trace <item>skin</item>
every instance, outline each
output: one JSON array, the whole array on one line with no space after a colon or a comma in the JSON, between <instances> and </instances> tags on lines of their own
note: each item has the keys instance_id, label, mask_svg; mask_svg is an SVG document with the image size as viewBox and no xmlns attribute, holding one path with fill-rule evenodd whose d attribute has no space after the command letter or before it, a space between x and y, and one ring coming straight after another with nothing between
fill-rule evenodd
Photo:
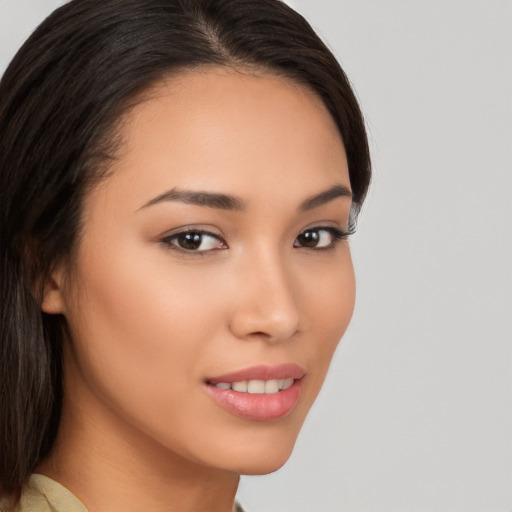
<instances>
[{"instance_id":1,"label":"skin","mask_svg":"<svg viewBox=\"0 0 512 512\"><path fill-rule=\"evenodd\" d=\"M277 470L288 459L305 418L320 389L336 347L352 316L355 288L349 244L317 229L326 248L304 247L296 239L306 228L331 227L347 230L351 198L339 196L302 212L299 206L307 199L340 184L350 190L347 162L340 134L321 100L309 90L282 77L212 68L190 71L157 85L123 122L124 141L109 176L87 195L83 209L84 229L72 261L58 266L47 285L41 309L66 316L71 336L64 348L64 399L62 421L54 450L38 471L57 480L77 495L91 512L139 511L141 502L149 511L231 510L240 474L261 474ZM285 417L270 421L254 421L228 413L205 392L205 379L260 364L271 365L294 362L306 370L298 405ZM147 203L173 188L229 194L243 202L243 210L230 210L172 200ZM203 239L202 252L186 251L170 236L185 227L207 230L215 236Z\"/></svg>"}]
</instances>

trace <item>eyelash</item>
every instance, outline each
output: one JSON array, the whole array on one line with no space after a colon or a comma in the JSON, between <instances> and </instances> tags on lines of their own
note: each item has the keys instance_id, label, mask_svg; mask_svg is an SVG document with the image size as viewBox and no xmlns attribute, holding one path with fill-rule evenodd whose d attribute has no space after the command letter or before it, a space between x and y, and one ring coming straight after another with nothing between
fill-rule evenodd
<instances>
[{"instance_id":1,"label":"eyelash","mask_svg":"<svg viewBox=\"0 0 512 512\"><path fill-rule=\"evenodd\" d=\"M227 245L223 239L218 235L203 229L197 228L188 228L168 236L162 238L160 242L170 249L185 253L203 255L212 250L219 250L227 248ZM176 243L172 243L181 237L185 237L188 235L199 235L201 238L200 243L202 244L204 236L207 236L218 241L220 245L224 245L224 247L219 247L215 249L200 250L188 249L180 246Z\"/></svg>"},{"instance_id":2,"label":"eyelash","mask_svg":"<svg viewBox=\"0 0 512 512\"><path fill-rule=\"evenodd\" d=\"M220 236L209 231L198 228L190 228L159 239L161 243L170 249L189 254L204 255L212 251L228 249L228 245ZM301 231L294 241L294 248L304 249L308 249L316 251L323 251L334 250L339 241L346 240L356 231L352 228L347 231L344 231L336 227L330 226L318 226L316 227L308 228ZM193 249L189 249L179 246L177 242L180 237L185 237L188 235L195 235L199 237L199 247L204 243L204 237L210 237L218 242L219 247L201 250ZM332 238L328 245L324 247L309 246L299 245L295 245L300 236L309 233L320 233L325 232L330 234Z\"/></svg>"},{"instance_id":3,"label":"eyelash","mask_svg":"<svg viewBox=\"0 0 512 512\"><path fill-rule=\"evenodd\" d=\"M299 248L306 249L310 249L318 251L326 251L335 249L339 241L346 240L354 233L354 229L349 229L348 231L344 231L336 227L330 226L318 226L314 227L305 229L297 236L294 242L294 247ZM297 241L301 235L308 233L313 233L315 232L317 233L322 232L327 232L332 238L329 244L323 247L319 247L296 246L295 241Z\"/></svg>"}]
</instances>

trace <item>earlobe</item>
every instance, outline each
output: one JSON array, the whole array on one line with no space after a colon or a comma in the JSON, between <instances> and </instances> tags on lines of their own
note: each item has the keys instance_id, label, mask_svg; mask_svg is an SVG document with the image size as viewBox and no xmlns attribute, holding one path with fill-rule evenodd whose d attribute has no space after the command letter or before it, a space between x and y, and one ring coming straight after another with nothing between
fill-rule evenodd
<instances>
[{"instance_id":1,"label":"earlobe","mask_svg":"<svg viewBox=\"0 0 512 512\"><path fill-rule=\"evenodd\" d=\"M63 298L63 286L62 288L63 281L61 272L53 272L48 278L44 286L41 304L41 310L48 314L65 314L65 306Z\"/></svg>"}]
</instances>

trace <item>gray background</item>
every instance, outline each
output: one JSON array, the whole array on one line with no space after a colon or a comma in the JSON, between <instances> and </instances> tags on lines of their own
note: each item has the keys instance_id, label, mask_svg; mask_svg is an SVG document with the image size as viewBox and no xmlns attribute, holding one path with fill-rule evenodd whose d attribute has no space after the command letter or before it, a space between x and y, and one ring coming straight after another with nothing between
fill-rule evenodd
<instances>
[{"instance_id":1,"label":"gray background","mask_svg":"<svg viewBox=\"0 0 512 512\"><path fill-rule=\"evenodd\" d=\"M334 50L355 87L367 118L375 169L374 183L352 244L358 279L358 301L354 319L337 353L328 380L304 428L290 462L275 475L242 478L239 497L251 512L512 512L512 222L512 3L508 0L299 0L288 2L305 15ZM43 17L62 2L55 0L0 0L0 70L4 68L18 46Z\"/></svg>"}]
</instances>

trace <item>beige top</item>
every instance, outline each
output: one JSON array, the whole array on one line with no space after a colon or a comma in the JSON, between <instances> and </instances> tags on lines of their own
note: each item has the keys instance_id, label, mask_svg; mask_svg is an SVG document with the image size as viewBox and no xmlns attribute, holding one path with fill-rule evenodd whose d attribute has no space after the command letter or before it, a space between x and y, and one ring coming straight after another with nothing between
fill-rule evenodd
<instances>
[{"instance_id":1,"label":"beige top","mask_svg":"<svg viewBox=\"0 0 512 512\"><path fill-rule=\"evenodd\" d=\"M66 488L57 482L43 475L37 474L33 474L30 479L22 494L20 512L87 512L85 506Z\"/></svg>"},{"instance_id":2,"label":"beige top","mask_svg":"<svg viewBox=\"0 0 512 512\"><path fill-rule=\"evenodd\" d=\"M85 506L66 488L57 482L41 474L33 474L30 479L22 494L20 512L88 512ZM233 512L243 512L243 510L236 502L233 508Z\"/></svg>"}]
</instances>

